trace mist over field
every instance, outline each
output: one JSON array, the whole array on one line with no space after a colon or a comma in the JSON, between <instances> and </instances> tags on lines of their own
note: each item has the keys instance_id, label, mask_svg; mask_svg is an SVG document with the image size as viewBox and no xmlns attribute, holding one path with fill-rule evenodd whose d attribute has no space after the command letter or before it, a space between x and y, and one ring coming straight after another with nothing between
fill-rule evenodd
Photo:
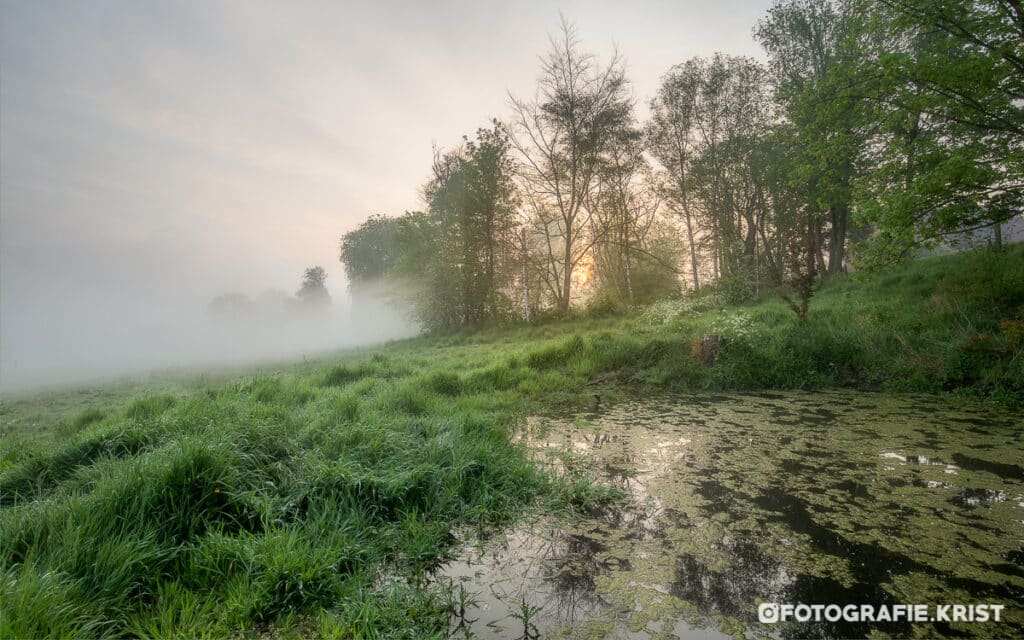
<instances>
[{"instance_id":1,"label":"mist over field","mask_svg":"<svg viewBox=\"0 0 1024 640\"><path fill-rule=\"evenodd\" d=\"M327 351L382 342L415 334L419 330L394 306L384 302L363 299L354 307L345 291L339 292L330 306L312 313L295 307L295 299L280 291L266 291L251 298L251 308L221 314L210 309L210 301L195 297L177 300L131 299L112 291L86 290L69 293L60 300L33 298L10 301L4 299L0 316L0 392L17 392L31 389L96 382L124 376L156 372L174 372L315 356Z\"/></svg>"}]
</instances>

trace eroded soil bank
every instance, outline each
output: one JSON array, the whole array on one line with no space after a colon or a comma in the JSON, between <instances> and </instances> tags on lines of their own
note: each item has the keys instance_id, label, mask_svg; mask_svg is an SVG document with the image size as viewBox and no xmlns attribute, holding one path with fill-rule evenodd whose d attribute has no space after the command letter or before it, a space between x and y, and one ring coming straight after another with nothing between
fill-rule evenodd
<instances>
[{"instance_id":1,"label":"eroded soil bank","mask_svg":"<svg viewBox=\"0 0 1024 640\"><path fill-rule=\"evenodd\" d=\"M548 520L527 523L471 548L441 571L464 589L465 608L452 622L459 635L488 638L547 637L617 638L758 636L795 637L858 637L867 635L1004 637L1024 635L1024 444L1024 420L1012 413L983 407L951 408L936 399L847 392L672 397L624 403L582 414L531 418L518 436L545 464L589 469L629 494L624 505L568 523ZM1001 623L862 623L840 622L764 625L757 622L758 602L889 604L1005 603Z\"/></svg>"}]
</instances>

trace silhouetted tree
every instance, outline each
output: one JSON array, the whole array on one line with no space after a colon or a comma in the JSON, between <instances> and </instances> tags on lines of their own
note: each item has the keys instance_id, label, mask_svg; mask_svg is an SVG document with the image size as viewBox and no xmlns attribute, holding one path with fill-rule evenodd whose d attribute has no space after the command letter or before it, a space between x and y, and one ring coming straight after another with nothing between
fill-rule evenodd
<instances>
[{"instance_id":1,"label":"silhouetted tree","mask_svg":"<svg viewBox=\"0 0 1024 640\"><path fill-rule=\"evenodd\" d=\"M296 295L301 304L311 307L319 308L329 306L331 301L326 285L327 273L321 266L315 266L306 269L304 273L302 284Z\"/></svg>"},{"instance_id":2,"label":"silhouetted tree","mask_svg":"<svg viewBox=\"0 0 1024 640\"><path fill-rule=\"evenodd\" d=\"M213 298L208 305L208 310L211 316L221 319L229 319L233 320L240 319L253 315L257 309L256 303L245 294L232 292L220 295Z\"/></svg>"},{"instance_id":3,"label":"silhouetted tree","mask_svg":"<svg viewBox=\"0 0 1024 640\"><path fill-rule=\"evenodd\" d=\"M573 27L563 20L561 38L551 40L551 48L542 60L537 96L530 101L512 97L512 144L520 160L519 174L523 193L535 232L543 236L542 276L550 295L561 312L568 311L572 295L573 272L589 253L594 238L589 236L593 212L586 207L596 184L602 157L617 130L629 123L632 109L623 63L616 54L604 68L598 65L593 55L581 51Z\"/></svg>"}]
</instances>

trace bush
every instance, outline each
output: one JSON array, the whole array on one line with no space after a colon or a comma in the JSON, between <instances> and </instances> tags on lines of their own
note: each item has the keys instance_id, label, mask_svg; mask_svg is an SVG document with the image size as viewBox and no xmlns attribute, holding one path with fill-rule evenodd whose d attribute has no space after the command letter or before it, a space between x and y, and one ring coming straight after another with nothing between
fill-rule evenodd
<instances>
[{"instance_id":1,"label":"bush","mask_svg":"<svg viewBox=\"0 0 1024 640\"><path fill-rule=\"evenodd\" d=\"M628 304L619 297L615 292L607 290L601 290L588 300L585 310L585 316L591 318L602 318L625 313L629 309Z\"/></svg>"},{"instance_id":2,"label":"bush","mask_svg":"<svg viewBox=\"0 0 1024 640\"><path fill-rule=\"evenodd\" d=\"M715 283L714 288L726 304L735 305L746 303L754 299L755 295L755 291L754 284L749 277L741 276L723 276Z\"/></svg>"}]
</instances>

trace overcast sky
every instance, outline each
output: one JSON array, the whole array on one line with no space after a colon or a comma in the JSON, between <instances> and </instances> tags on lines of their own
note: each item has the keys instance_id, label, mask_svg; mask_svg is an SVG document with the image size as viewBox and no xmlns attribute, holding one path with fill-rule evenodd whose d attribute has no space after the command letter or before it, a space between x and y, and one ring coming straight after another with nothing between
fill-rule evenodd
<instances>
[{"instance_id":1,"label":"overcast sky","mask_svg":"<svg viewBox=\"0 0 1024 640\"><path fill-rule=\"evenodd\" d=\"M131 306L195 305L227 290L255 294L272 287L294 293L306 265L323 264L335 299L344 299L344 274L337 258L338 238L373 213L397 214L422 206L417 191L429 172L432 144L448 147L508 111L507 94L532 95L547 37L559 27L559 11L576 24L583 47L606 58L615 43L626 59L638 102L646 103L666 69L690 57L720 52L763 57L750 32L770 3L766 0L631 2L276 2L195 0L189 2L1 1L0 19L0 356L45 314L51 323L70 321L66 316L107 305L123 314L111 322L132 323Z\"/></svg>"}]
</instances>

